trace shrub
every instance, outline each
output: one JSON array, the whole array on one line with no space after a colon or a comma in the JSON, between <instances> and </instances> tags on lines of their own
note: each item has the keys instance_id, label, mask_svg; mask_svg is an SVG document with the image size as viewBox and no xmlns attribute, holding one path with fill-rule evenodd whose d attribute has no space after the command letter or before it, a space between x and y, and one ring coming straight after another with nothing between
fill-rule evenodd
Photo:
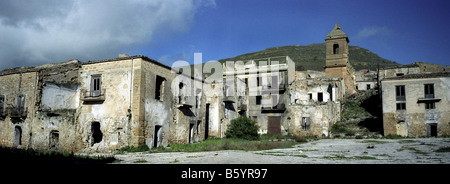
<instances>
[{"instance_id":1,"label":"shrub","mask_svg":"<svg viewBox=\"0 0 450 184\"><path fill-rule=\"evenodd\" d=\"M232 120L231 119L231 123L228 128L225 134L227 138L237 138L249 140L257 140L259 139L259 135L258 133L259 127L254 120L244 116L241 116L237 118Z\"/></svg>"}]
</instances>

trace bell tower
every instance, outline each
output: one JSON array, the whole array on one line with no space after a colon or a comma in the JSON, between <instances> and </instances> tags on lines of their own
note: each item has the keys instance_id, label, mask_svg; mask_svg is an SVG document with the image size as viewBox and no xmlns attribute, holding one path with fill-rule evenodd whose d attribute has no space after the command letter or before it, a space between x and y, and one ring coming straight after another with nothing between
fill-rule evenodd
<instances>
[{"instance_id":1,"label":"bell tower","mask_svg":"<svg viewBox=\"0 0 450 184\"><path fill-rule=\"evenodd\" d=\"M325 73L327 78L339 78L343 79L346 86L345 92L349 95L356 92L355 87L355 82L354 71L349 62L348 56L349 48L348 44L349 40L346 34L342 30L337 22L332 31L327 35L325 39L326 43L326 58Z\"/></svg>"}]
</instances>

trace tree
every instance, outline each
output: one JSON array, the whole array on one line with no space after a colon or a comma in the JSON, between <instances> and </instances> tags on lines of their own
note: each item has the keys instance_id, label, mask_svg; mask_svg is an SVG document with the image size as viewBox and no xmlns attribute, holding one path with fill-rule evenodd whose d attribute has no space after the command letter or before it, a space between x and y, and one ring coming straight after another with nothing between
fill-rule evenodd
<instances>
[{"instance_id":1,"label":"tree","mask_svg":"<svg viewBox=\"0 0 450 184\"><path fill-rule=\"evenodd\" d=\"M258 133L259 127L254 120L245 116L241 116L237 118L232 120L231 119L231 123L228 128L225 134L227 138L239 138L249 140L257 140L259 139L259 135Z\"/></svg>"}]
</instances>

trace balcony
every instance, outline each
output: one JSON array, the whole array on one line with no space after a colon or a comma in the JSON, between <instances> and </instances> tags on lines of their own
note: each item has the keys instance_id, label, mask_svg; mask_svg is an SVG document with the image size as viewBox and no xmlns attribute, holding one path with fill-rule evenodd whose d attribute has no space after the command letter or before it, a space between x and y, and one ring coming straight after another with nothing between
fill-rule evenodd
<instances>
[{"instance_id":1,"label":"balcony","mask_svg":"<svg viewBox=\"0 0 450 184\"><path fill-rule=\"evenodd\" d=\"M179 107L183 107L190 108L194 106L190 103L190 101L189 96L178 96L177 99L178 97L177 105L175 106Z\"/></svg>"},{"instance_id":2,"label":"balcony","mask_svg":"<svg viewBox=\"0 0 450 184\"><path fill-rule=\"evenodd\" d=\"M264 106L262 106L261 109L263 111L269 111L273 112L271 111L284 112L286 109L286 107L284 103L279 103L275 106L270 107Z\"/></svg>"},{"instance_id":3,"label":"balcony","mask_svg":"<svg viewBox=\"0 0 450 184\"><path fill-rule=\"evenodd\" d=\"M238 110L241 111L247 111L247 104L240 104L242 105L238 106Z\"/></svg>"},{"instance_id":4,"label":"balcony","mask_svg":"<svg viewBox=\"0 0 450 184\"><path fill-rule=\"evenodd\" d=\"M224 96L223 98L223 102L234 103L236 102L235 97L231 96Z\"/></svg>"},{"instance_id":5,"label":"balcony","mask_svg":"<svg viewBox=\"0 0 450 184\"><path fill-rule=\"evenodd\" d=\"M22 118L22 119L27 117L27 113L28 113L26 109L23 108L9 107L6 110L6 114L10 116L10 118Z\"/></svg>"},{"instance_id":6,"label":"balcony","mask_svg":"<svg viewBox=\"0 0 450 184\"><path fill-rule=\"evenodd\" d=\"M93 102L104 101L105 99L106 90L104 89L100 89L102 90L91 90L93 91L83 90L81 92L81 100L87 102Z\"/></svg>"},{"instance_id":7,"label":"balcony","mask_svg":"<svg viewBox=\"0 0 450 184\"><path fill-rule=\"evenodd\" d=\"M436 98L435 98L434 94L425 94L425 97L423 98L418 98L417 103L421 103L434 102L438 102L442 99Z\"/></svg>"}]
</instances>

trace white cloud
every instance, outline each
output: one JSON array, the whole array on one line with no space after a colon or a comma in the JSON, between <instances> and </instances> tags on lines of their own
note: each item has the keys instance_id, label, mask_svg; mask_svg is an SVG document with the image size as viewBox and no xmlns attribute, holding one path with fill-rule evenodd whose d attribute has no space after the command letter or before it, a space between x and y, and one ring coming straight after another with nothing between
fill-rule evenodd
<instances>
[{"instance_id":1,"label":"white cloud","mask_svg":"<svg viewBox=\"0 0 450 184\"><path fill-rule=\"evenodd\" d=\"M115 57L121 50L135 46L153 44L152 39L159 34L176 34L188 31L193 21L196 11L201 7L214 6L215 2L211 0L154 0L150 1L144 0L111 0L107 1L97 0L76 0L64 1L56 0L34 1L9 0L0 2L0 69L11 67L42 64L52 62L60 62L72 59L91 60Z\"/></svg>"},{"instance_id":2,"label":"white cloud","mask_svg":"<svg viewBox=\"0 0 450 184\"><path fill-rule=\"evenodd\" d=\"M381 26L371 26L369 27L365 27L361 30L359 31L355 37L355 39L359 39L360 40L374 36L379 35L386 35L391 33L392 31L388 28L385 26L379 27Z\"/></svg>"}]
</instances>

